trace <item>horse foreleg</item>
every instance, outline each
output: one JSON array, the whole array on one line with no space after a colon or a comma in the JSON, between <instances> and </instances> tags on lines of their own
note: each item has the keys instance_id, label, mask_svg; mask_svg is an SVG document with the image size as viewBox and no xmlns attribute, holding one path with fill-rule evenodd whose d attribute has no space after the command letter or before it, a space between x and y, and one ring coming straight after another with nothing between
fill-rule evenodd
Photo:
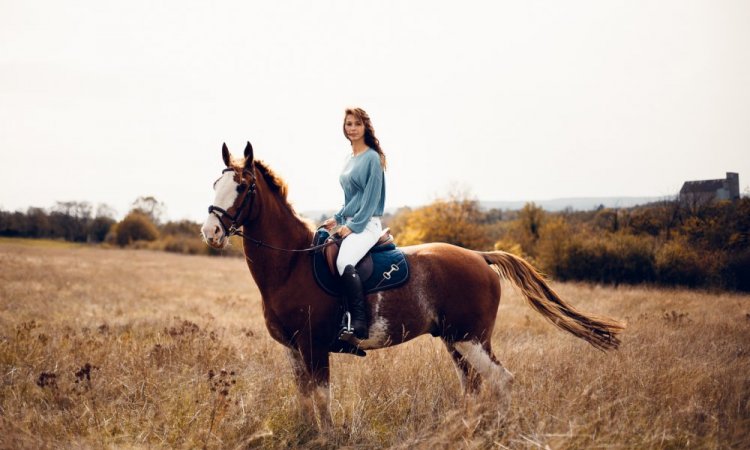
<instances>
[{"instance_id":1,"label":"horse foreleg","mask_svg":"<svg viewBox=\"0 0 750 450\"><path fill-rule=\"evenodd\" d=\"M299 391L300 411L303 421L313 421L320 430L332 426L332 420L330 411L329 366L329 357L327 349L319 350L308 348L299 347L294 349L289 349L288 352L292 365L296 383Z\"/></svg>"}]
</instances>

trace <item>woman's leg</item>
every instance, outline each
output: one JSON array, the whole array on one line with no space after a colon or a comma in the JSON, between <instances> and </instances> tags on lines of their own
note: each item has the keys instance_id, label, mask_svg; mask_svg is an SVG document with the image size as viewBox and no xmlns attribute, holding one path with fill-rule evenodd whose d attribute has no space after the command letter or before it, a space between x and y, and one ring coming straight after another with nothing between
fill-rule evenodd
<instances>
[{"instance_id":1,"label":"woman's leg","mask_svg":"<svg viewBox=\"0 0 750 450\"><path fill-rule=\"evenodd\" d=\"M363 285L355 266L359 261L377 241L382 232L379 218L372 218L361 233L353 233L346 237L342 242L337 261L337 268L340 275L345 307L351 314L351 330L344 323L339 338L348 341L353 333L356 338L363 340L368 338L367 316Z\"/></svg>"},{"instance_id":2,"label":"woman's leg","mask_svg":"<svg viewBox=\"0 0 750 450\"><path fill-rule=\"evenodd\" d=\"M373 217L361 233L353 233L349 235L342 241L337 260L337 269L342 276L347 265L355 266L377 242L382 232L381 223L379 218Z\"/></svg>"}]
</instances>

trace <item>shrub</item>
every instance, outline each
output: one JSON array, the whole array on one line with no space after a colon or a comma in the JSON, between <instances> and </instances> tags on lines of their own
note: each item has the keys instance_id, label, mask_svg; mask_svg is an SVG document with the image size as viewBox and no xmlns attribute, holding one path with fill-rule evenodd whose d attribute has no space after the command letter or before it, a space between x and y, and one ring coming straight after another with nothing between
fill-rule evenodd
<instances>
[{"instance_id":1,"label":"shrub","mask_svg":"<svg viewBox=\"0 0 750 450\"><path fill-rule=\"evenodd\" d=\"M538 260L542 268L547 274L558 277L565 272L568 263L567 256L571 241L571 230L564 217L556 216L547 220L541 231L537 247Z\"/></svg>"},{"instance_id":2,"label":"shrub","mask_svg":"<svg viewBox=\"0 0 750 450\"><path fill-rule=\"evenodd\" d=\"M665 284L692 286L697 286L706 284L708 271L700 255L687 242L681 241L670 241L661 247L656 254L656 269L658 281Z\"/></svg>"},{"instance_id":3,"label":"shrub","mask_svg":"<svg viewBox=\"0 0 750 450\"><path fill-rule=\"evenodd\" d=\"M137 241L154 241L159 237L159 233L156 227L146 215L136 211L131 211L121 222L117 224L115 235L116 243L120 246L125 246Z\"/></svg>"},{"instance_id":4,"label":"shrub","mask_svg":"<svg viewBox=\"0 0 750 450\"><path fill-rule=\"evenodd\" d=\"M636 283L654 280L655 265L652 239L644 237L622 234L612 234L607 236L591 238L580 235L571 240L566 252L559 257L565 259L557 264L558 276L563 279L585 280L606 283Z\"/></svg>"},{"instance_id":5,"label":"shrub","mask_svg":"<svg viewBox=\"0 0 750 450\"><path fill-rule=\"evenodd\" d=\"M163 250L170 252L186 254L208 254L208 247L201 239L196 237L192 238L184 236L165 236L163 244Z\"/></svg>"},{"instance_id":6,"label":"shrub","mask_svg":"<svg viewBox=\"0 0 750 450\"><path fill-rule=\"evenodd\" d=\"M616 260L620 262L619 273L619 279L625 282L634 283L645 281L650 281L654 280L655 268L654 243L652 239L624 234L616 234L611 242L617 255Z\"/></svg>"},{"instance_id":7,"label":"shrub","mask_svg":"<svg viewBox=\"0 0 750 450\"><path fill-rule=\"evenodd\" d=\"M630 214L629 223L630 231L635 234L646 234L654 236L658 236L663 226L662 222L658 216L658 212L656 208L653 207L649 208L636 209Z\"/></svg>"},{"instance_id":8,"label":"shrub","mask_svg":"<svg viewBox=\"0 0 750 450\"><path fill-rule=\"evenodd\" d=\"M725 286L737 289L743 291L750 291L750 248L743 251L731 254L728 258L727 264L722 272L722 276Z\"/></svg>"},{"instance_id":9,"label":"shrub","mask_svg":"<svg viewBox=\"0 0 750 450\"><path fill-rule=\"evenodd\" d=\"M594 226L602 230L610 232L617 232L620 228L620 211L616 209L604 208L597 211L593 221Z\"/></svg>"},{"instance_id":10,"label":"shrub","mask_svg":"<svg viewBox=\"0 0 750 450\"><path fill-rule=\"evenodd\" d=\"M556 275L564 280L568 279L594 281L601 281L602 277L601 273L601 264L603 247L597 243L579 237L571 241L564 258L567 264L562 264Z\"/></svg>"},{"instance_id":11,"label":"shrub","mask_svg":"<svg viewBox=\"0 0 750 450\"><path fill-rule=\"evenodd\" d=\"M511 234L514 240L519 243L524 253L528 256L533 257L537 257L537 242L539 241L546 219L546 214L543 209L532 202L533 203L526 203L522 209L518 212L518 220L514 221L514 225L511 229Z\"/></svg>"},{"instance_id":12,"label":"shrub","mask_svg":"<svg viewBox=\"0 0 750 450\"><path fill-rule=\"evenodd\" d=\"M179 221L170 221L160 227L161 234L166 235L183 235L193 237L201 236L200 235L201 224L187 220L183 220Z\"/></svg>"}]
</instances>

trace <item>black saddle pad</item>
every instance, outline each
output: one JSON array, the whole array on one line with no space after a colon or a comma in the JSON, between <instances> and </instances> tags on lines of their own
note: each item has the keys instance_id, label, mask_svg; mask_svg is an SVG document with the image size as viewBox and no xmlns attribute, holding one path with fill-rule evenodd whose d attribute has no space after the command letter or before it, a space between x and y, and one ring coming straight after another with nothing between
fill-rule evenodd
<instances>
[{"instance_id":1,"label":"black saddle pad","mask_svg":"<svg viewBox=\"0 0 750 450\"><path fill-rule=\"evenodd\" d=\"M367 280L363 280L364 291L370 293L398 287L407 282L409 277L409 268L404 253L391 243L377 247L377 251L371 251L373 262L373 273ZM337 296L341 295L339 277L331 273L327 264L323 250L313 252L313 272L315 280L324 291L331 295ZM312 245L320 245L331 235L326 229L320 228L314 236Z\"/></svg>"}]
</instances>

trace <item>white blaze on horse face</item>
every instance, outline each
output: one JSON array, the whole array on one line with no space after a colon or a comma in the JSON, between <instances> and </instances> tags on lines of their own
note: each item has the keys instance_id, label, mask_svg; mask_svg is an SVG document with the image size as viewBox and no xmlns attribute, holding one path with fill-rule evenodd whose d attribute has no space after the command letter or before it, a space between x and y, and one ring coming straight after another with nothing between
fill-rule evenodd
<instances>
[{"instance_id":1,"label":"white blaze on horse face","mask_svg":"<svg viewBox=\"0 0 750 450\"><path fill-rule=\"evenodd\" d=\"M237 190L238 183L234 182L234 172L225 172L216 182L214 188L216 193L213 205L221 208L227 210L233 205L238 195ZM228 238L225 233L216 214L210 213L207 218L202 227L201 232L205 241L214 248L224 248L228 242Z\"/></svg>"}]
</instances>

